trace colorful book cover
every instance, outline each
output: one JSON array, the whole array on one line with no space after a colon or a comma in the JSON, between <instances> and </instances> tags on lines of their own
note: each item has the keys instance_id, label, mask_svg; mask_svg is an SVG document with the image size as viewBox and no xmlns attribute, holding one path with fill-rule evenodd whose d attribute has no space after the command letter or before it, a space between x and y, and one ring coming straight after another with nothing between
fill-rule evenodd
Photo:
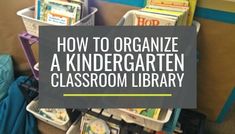
<instances>
[{"instance_id":1,"label":"colorful book cover","mask_svg":"<svg viewBox=\"0 0 235 134\"><path fill-rule=\"evenodd\" d=\"M128 110L141 115L155 119L159 119L158 118L160 114L161 109L159 108L131 108L133 109L128 109Z\"/></svg>"},{"instance_id":2,"label":"colorful book cover","mask_svg":"<svg viewBox=\"0 0 235 134\"><path fill-rule=\"evenodd\" d=\"M88 134L95 133L92 131L94 131L98 132L96 131L102 132L102 134L106 134L108 132L110 134L119 134L120 132L120 127L117 125L110 122L106 122L103 120L97 118L93 116L86 114L82 117L80 128L81 134Z\"/></svg>"},{"instance_id":3,"label":"colorful book cover","mask_svg":"<svg viewBox=\"0 0 235 134\"><path fill-rule=\"evenodd\" d=\"M76 3L74 3L58 0L40 0L40 4L38 1L37 14L37 18L40 20L47 22L51 24L60 25L70 25L75 23L80 19L81 15L81 5Z\"/></svg>"},{"instance_id":4,"label":"colorful book cover","mask_svg":"<svg viewBox=\"0 0 235 134\"><path fill-rule=\"evenodd\" d=\"M36 19L40 20L40 18L42 10L42 6L44 2L44 0L35 0L35 10L34 14L35 18Z\"/></svg>"},{"instance_id":5,"label":"colorful book cover","mask_svg":"<svg viewBox=\"0 0 235 134\"><path fill-rule=\"evenodd\" d=\"M136 11L134 15L134 25L139 26L174 26L176 24L177 18L178 17L164 15L153 13L138 11Z\"/></svg>"}]
</instances>

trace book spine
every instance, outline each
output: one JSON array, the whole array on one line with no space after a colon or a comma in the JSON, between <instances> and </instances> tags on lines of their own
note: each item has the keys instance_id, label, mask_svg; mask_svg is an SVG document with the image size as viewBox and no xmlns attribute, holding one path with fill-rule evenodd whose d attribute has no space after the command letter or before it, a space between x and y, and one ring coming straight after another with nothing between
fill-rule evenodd
<instances>
[{"instance_id":1,"label":"book spine","mask_svg":"<svg viewBox=\"0 0 235 134\"><path fill-rule=\"evenodd\" d=\"M35 6L37 6L37 10L34 12L37 12L37 19L40 20L40 16L41 8L41 0L35 0L37 1L37 5Z\"/></svg>"}]
</instances>

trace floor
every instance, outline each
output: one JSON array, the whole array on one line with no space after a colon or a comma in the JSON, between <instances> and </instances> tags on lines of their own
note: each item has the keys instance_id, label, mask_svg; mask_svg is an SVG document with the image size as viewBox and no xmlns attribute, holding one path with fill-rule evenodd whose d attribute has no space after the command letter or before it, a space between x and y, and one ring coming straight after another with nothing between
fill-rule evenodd
<instances>
[{"instance_id":1,"label":"floor","mask_svg":"<svg viewBox=\"0 0 235 134\"><path fill-rule=\"evenodd\" d=\"M223 122L219 124L209 121L206 122L206 127L205 134L235 134L235 104L231 110L230 110L229 114L228 114Z\"/></svg>"}]
</instances>

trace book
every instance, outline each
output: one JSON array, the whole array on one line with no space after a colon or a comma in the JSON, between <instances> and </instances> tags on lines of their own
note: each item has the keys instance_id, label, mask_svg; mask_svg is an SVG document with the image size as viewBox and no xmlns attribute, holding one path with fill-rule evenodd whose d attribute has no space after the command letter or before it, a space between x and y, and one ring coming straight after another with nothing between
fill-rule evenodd
<instances>
[{"instance_id":1,"label":"book","mask_svg":"<svg viewBox=\"0 0 235 134\"><path fill-rule=\"evenodd\" d=\"M170 10L182 10L186 12L187 14L187 15L184 20L187 25L192 25L192 23L194 15L197 2L197 0L147 0L147 2L146 7L151 8L157 8L161 7L166 9L168 8Z\"/></svg>"},{"instance_id":2,"label":"book","mask_svg":"<svg viewBox=\"0 0 235 134\"><path fill-rule=\"evenodd\" d=\"M82 9L81 18L82 18L88 15L89 14L89 10L87 9L89 9L88 4L88 0L70 0L72 3L76 3L81 5Z\"/></svg>"},{"instance_id":3,"label":"book","mask_svg":"<svg viewBox=\"0 0 235 134\"><path fill-rule=\"evenodd\" d=\"M41 16L43 16L43 11L44 11L46 6L45 5L44 3L46 2L43 2L47 0L35 0L35 17L36 19L41 20Z\"/></svg>"},{"instance_id":4,"label":"book","mask_svg":"<svg viewBox=\"0 0 235 134\"><path fill-rule=\"evenodd\" d=\"M86 134L97 133L101 134L99 133L106 134L106 133L113 134L119 134L120 132L120 127L117 125L113 123L104 121L104 120L99 119L91 115L85 114L82 118L80 128L80 134Z\"/></svg>"},{"instance_id":5,"label":"book","mask_svg":"<svg viewBox=\"0 0 235 134\"><path fill-rule=\"evenodd\" d=\"M86 0L70 0L71 3L79 4L81 7L81 9L80 16L77 16L77 20L78 20L86 16L88 12L88 8L86 4L87 4Z\"/></svg>"},{"instance_id":6,"label":"book","mask_svg":"<svg viewBox=\"0 0 235 134\"><path fill-rule=\"evenodd\" d=\"M170 8L166 7L168 8L157 6L154 8L147 8L147 7L140 10L142 11L154 13L159 14L165 15L174 16L178 18L177 21L176 25L186 25L187 23L188 10L181 10L183 9L178 10L174 10L171 8Z\"/></svg>"},{"instance_id":7,"label":"book","mask_svg":"<svg viewBox=\"0 0 235 134\"><path fill-rule=\"evenodd\" d=\"M151 5L154 6L161 6L176 7L188 7L189 5L189 1L187 0L147 0L147 6Z\"/></svg>"},{"instance_id":8,"label":"book","mask_svg":"<svg viewBox=\"0 0 235 134\"><path fill-rule=\"evenodd\" d=\"M189 11L187 24L190 25L192 25L194 15L196 7L197 1L198 0L189 0L189 7L190 5Z\"/></svg>"},{"instance_id":9,"label":"book","mask_svg":"<svg viewBox=\"0 0 235 134\"><path fill-rule=\"evenodd\" d=\"M157 119L159 118L160 113L161 109L159 108L132 108L128 109L128 110L140 115L142 115L150 118Z\"/></svg>"},{"instance_id":10,"label":"book","mask_svg":"<svg viewBox=\"0 0 235 134\"><path fill-rule=\"evenodd\" d=\"M38 14L38 1L40 0L35 0L34 7L34 18L37 19L38 17L37 12Z\"/></svg>"},{"instance_id":11,"label":"book","mask_svg":"<svg viewBox=\"0 0 235 134\"><path fill-rule=\"evenodd\" d=\"M175 25L178 18L174 16L165 15L159 14L149 12L145 12L137 10L134 13L133 17L134 23L133 25L138 26L173 26Z\"/></svg>"},{"instance_id":12,"label":"book","mask_svg":"<svg viewBox=\"0 0 235 134\"><path fill-rule=\"evenodd\" d=\"M82 4L80 3L76 3L66 1L68 0L61 1L63 0L35 0L38 1L34 4L37 4L35 12L37 11L36 15L34 16L39 20L41 20L47 22L51 24L60 25L70 25L76 23L81 17L82 8Z\"/></svg>"}]
</instances>

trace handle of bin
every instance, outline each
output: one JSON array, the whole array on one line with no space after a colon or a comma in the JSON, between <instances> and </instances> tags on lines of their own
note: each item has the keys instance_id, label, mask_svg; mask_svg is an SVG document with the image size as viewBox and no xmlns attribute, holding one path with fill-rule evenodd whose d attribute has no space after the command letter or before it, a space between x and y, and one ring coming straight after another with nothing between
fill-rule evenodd
<instances>
[{"instance_id":1,"label":"handle of bin","mask_svg":"<svg viewBox=\"0 0 235 134\"><path fill-rule=\"evenodd\" d=\"M123 17L117 24L117 26L123 26L124 25L125 19Z\"/></svg>"},{"instance_id":2,"label":"handle of bin","mask_svg":"<svg viewBox=\"0 0 235 134\"><path fill-rule=\"evenodd\" d=\"M87 15L80 20L78 21L74 24L72 25L78 25L80 23L86 21L84 20L89 20L90 16L91 18L93 14L94 16L95 14L98 10L97 8L93 7L91 7L92 12Z\"/></svg>"},{"instance_id":3,"label":"handle of bin","mask_svg":"<svg viewBox=\"0 0 235 134\"><path fill-rule=\"evenodd\" d=\"M201 26L199 22L194 20L193 22L193 26L197 27L196 28L196 30L197 34L198 34Z\"/></svg>"},{"instance_id":4,"label":"handle of bin","mask_svg":"<svg viewBox=\"0 0 235 134\"><path fill-rule=\"evenodd\" d=\"M136 10L131 10L127 12L116 25L119 26L123 26L126 19L128 15L135 11Z\"/></svg>"},{"instance_id":5,"label":"handle of bin","mask_svg":"<svg viewBox=\"0 0 235 134\"><path fill-rule=\"evenodd\" d=\"M129 119L127 119L129 118L123 115L120 116L121 118L122 119L128 123L134 123L134 121Z\"/></svg>"}]
</instances>

